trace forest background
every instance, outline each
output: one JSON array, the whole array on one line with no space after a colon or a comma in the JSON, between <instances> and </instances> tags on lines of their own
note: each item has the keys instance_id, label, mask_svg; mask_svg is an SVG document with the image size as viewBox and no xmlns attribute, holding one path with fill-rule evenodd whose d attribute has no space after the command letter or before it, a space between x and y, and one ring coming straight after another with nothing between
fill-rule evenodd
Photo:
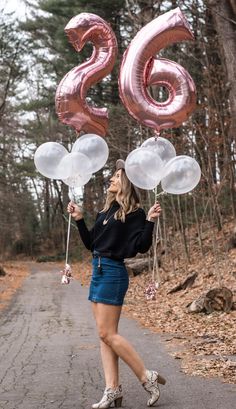
<instances>
[{"instance_id":1,"label":"forest background","mask_svg":"<svg viewBox=\"0 0 236 409\"><path fill-rule=\"evenodd\" d=\"M178 128L163 132L161 136L166 137L173 143L178 155L184 154L194 157L201 166L202 176L198 187L191 193L179 196L169 195L161 197L163 212L161 220L161 233L162 247L167 257L173 258L173 254L189 263L196 249L202 258L209 250L217 258L218 251L217 234L221 231L225 238L223 250L227 251L228 238L233 229L236 213L236 182L235 177L236 139L236 4L234 0L155 1L151 0L93 0L31 0L23 2L27 5L25 17L19 21L2 7L0 15L0 225L1 232L0 255L2 260L18 256L64 259L67 230L67 219L68 187L60 181L45 178L36 171L33 160L34 152L39 145L48 141L60 141L69 151L77 136L73 129L60 123L55 112L55 92L60 81L71 68L82 63L91 53L92 47L88 44L78 55L69 43L64 32L64 27L73 16L85 11L97 14L110 23L118 40L118 59L111 75L90 89L88 96L90 102L100 107L107 107L109 111L109 131L106 137L110 152L108 161L104 168L93 176L78 198L86 210L85 217L90 226L93 222L95 214L102 207L108 180L113 171L116 159L127 157L128 153L153 134L151 130L141 126L131 118L119 99L118 86L119 67L123 53L139 29L159 15L179 6L189 22L196 41L174 44L161 52L160 56L168 58L184 66L193 78L197 91L197 107L188 121ZM73 227L70 251L73 258L80 258L85 254L77 232ZM142 191L142 199L146 210L154 200L154 193ZM164 89L153 90L159 101L165 94Z\"/></svg>"}]
</instances>

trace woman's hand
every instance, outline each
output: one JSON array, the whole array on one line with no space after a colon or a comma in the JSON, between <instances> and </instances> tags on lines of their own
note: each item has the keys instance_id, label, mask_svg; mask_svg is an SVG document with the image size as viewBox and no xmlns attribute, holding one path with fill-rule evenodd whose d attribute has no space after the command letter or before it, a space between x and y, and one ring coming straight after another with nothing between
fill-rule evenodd
<instances>
[{"instance_id":1,"label":"woman's hand","mask_svg":"<svg viewBox=\"0 0 236 409\"><path fill-rule=\"evenodd\" d=\"M159 202L157 202L149 209L148 213L147 218L148 221L156 222L155 221L160 215L162 210L160 205Z\"/></svg>"},{"instance_id":2,"label":"woman's hand","mask_svg":"<svg viewBox=\"0 0 236 409\"><path fill-rule=\"evenodd\" d=\"M80 207L74 203L73 202L69 202L69 205L68 203L67 209L68 213L71 213L71 215L74 219L76 221L81 220L83 217L83 213L81 207Z\"/></svg>"}]
</instances>

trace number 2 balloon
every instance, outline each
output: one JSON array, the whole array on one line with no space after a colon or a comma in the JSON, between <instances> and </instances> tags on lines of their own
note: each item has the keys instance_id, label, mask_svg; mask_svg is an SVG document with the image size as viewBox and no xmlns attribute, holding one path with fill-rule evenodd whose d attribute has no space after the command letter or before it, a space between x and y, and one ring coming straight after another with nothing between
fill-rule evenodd
<instances>
[{"instance_id":1,"label":"number 2 balloon","mask_svg":"<svg viewBox=\"0 0 236 409\"><path fill-rule=\"evenodd\" d=\"M108 126L108 116L107 109L90 106L86 101L87 92L90 87L110 73L114 65L117 53L117 43L115 35L109 24L104 21L101 17L91 13L81 13L70 20L66 26L65 31L69 40L78 53L84 47L85 43L90 42L93 44L93 52L91 58L82 64L74 68L65 75L58 86L55 99L56 107L56 111L61 122L70 125L75 128L78 132L82 130L88 133L94 133L105 137Z\"/></svg>"}]
</instances>

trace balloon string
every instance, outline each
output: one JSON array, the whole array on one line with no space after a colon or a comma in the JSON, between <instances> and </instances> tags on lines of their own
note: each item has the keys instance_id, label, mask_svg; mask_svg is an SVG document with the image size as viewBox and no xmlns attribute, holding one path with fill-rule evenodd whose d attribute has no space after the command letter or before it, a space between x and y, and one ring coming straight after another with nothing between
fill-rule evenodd
<instances>
[{"instance_id":1,"label":"balloon string","mask_svg":"<svg viewBox=\"0 0 236 409\"><path fill-rule=\"evenodd\" d=\"M158 265L157 248L158 239L161 237L160 223L160 219L158 217L157 222L155 236L154 243L154 247L153 266L152 276L152 280L154 283L156 278L159 284L160 281L160 277ZM160 196L167 194L167 192L163 190L163 191L157 194L157 187L155 187L154 192L155 196L155 200Z\"/></svg>"},{"instance_id":2,"label":"balloon string","mask_svg":"<svg viewBox=\"0 0 236 409\"><path fill-rule=\"evenodd\" d=\"M69 214L68 225L67 237L66 250L66 260L65 264L67 265L68 263L69 247L70 236L71 222L71 213ZM74 203L75 199L75 192L74 187L70 187L69 189L71 197L71 199Z\"/></svg>"},{"instance_id":3,"label":"balloon string","mask_svg":"<svg viewBox=\"0 0 236 409\"><path fill-rule=\"evenodd\" d=\"M71 212L69 215L68 226L67 237L66 252L66 265L68 264L68 260L69 246L70 233L71 221Z\"/></svg>"},{"instance_id":4,"label":"balloon string","mask_svg":"<svg viewBox=\"0 0 236 409\"><path fill-rule=\"evenodd\" d=\"M71 187L69 188L71 199L74 203L75 200L75 192L74 187Z\"/></svg>"},{"instance_id":5,"label":"balloon string","mask_svg":"<svg viewBox=\"0 0 236 409\"><path fill-rule=\"evenodd\" d=\"M157 223L155 236L154 245L154 251L153 266L152 277L152 281L155 282L156 278L158 283L160 282L160 276L158 266L157 248L157 243L160 236L160 221L158 217Z\"/></svg>"},{"instance_id":6,"label":"balloon string","mask_svg":"<svg viewBox=\"0 0 236 409\"><path fill-rule=\"evenodd\" d=\"M155 190L155 199L156 199L160 196L167 194L167 192L163 190L163 191L157 194L156 191L156 187Z\"/></svg>"},{"instance_id":7,"label":"balloon string","mask_svg":"<svg viewBox=\"0 0 236 409\"><path fill-rule=\"evenodd\" d=\"M157 222L155 234L154 245L153 266L152 275L152 281L155 282L155 271L156 271L158 267L157 266L158 262L157 261L157 245L159 229L158 230L159 223L159 219L158 217ZM158 197L157 192L157 188L156 186L154 190L155 198L156 199ZM157 274L158 276L158 273Z\"/></svg>"}]
</instances>

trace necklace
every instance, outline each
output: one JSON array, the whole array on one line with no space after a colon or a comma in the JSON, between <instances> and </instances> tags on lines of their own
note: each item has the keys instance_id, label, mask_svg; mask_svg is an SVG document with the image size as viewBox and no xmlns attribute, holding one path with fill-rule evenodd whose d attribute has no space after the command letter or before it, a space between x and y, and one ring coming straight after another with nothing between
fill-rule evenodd
<instances>
[{"instance_id":1,"label":"necklace","mask_svg":"<svg viewBox=\"0 0 236 409\"><path fill-rule=\"evenodd\" d=\"M108 217L110 210L113 208L110 208L108 212L108 213L103 221L103 225L106 225L111 218L112 217L113 217L117 210L107 218L107 215Z\"/></svg>"}]
</instances>

